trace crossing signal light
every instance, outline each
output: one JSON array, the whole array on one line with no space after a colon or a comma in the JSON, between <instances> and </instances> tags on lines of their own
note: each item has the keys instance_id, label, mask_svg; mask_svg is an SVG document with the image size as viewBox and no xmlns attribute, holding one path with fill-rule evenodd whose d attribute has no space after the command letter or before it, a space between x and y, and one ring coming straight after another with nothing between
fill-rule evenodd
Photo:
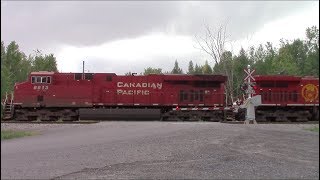
<instances>
[{"instance_id":1,"label":"crossing signal light","mask_svg":"<svg viewBox=\"0 0 320 180\"><path fill-rule=\"evenodd\" d=\"M253 89L256 90L257 90L257 86L256 85L252 85Z\"/></svg>"}]
</instances>

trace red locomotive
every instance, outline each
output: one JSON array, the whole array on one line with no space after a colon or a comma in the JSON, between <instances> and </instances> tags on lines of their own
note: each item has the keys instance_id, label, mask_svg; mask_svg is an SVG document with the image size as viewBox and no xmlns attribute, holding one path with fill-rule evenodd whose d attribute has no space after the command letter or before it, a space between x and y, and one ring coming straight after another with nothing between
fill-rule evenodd
<instances>
[{"instance_id":1,"label":"red locomotive","mask_svg":"<svg viewBox=\"0 0 320 180\"><path fill-rule=\"evenodd\" d=\"M177 120L186 120L199 119L215 121L223 120L224 111L230 111L230 108L225 108L225 92L224 85L227 80L227 76L217 75L154 75L120 76L113 73L65 73L43 72L32 72L29 76L27 81L15 85L13 97L7 98L5 103L7 108L3 119L30 120L56 121L60 119L65 120L92 119L108 120L127 119L148 119Z\"/></svg>"},{"instance_id":2,"label":"red locomotive","mask_svg":"<svg viewBox=\"0 0 320 180\"><path fill-rule=\"evenodd\" d=\"M283 76L285 75L254 75L255 81L255 95L261 95L262 104L256 108L256 117L257 121L300 121L319 120L319 78L311 77Z\"/></svg>"}]
</instances>

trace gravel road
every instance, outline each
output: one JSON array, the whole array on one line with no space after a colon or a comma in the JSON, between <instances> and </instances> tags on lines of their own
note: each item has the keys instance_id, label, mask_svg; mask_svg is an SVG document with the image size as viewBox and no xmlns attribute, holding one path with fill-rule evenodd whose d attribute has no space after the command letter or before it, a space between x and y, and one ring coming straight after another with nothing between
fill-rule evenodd
<instances>
[{"instance_id":1,"label":"gravel road","mask_svg":"<svg viewBox=\"0 0 320 180\"><path fill-rule=\"evenodd\" d=\"M261 124L255 125L227 124L204 122L104 122L95 124L44 124L1 124L1 129L18 129L38 131L40 135L9 140L1 141L1 179L161 179L284 179L319 179L319 133L305 130L306 128L320 125L304 124Z\"/></svg>"}]
</instances>

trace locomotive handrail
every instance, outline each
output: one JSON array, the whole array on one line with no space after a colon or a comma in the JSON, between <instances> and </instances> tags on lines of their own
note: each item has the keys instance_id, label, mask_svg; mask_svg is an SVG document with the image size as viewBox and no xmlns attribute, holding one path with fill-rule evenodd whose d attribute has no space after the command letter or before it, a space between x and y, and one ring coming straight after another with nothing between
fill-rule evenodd
<instances>
[{"instance_id":1,"label":"locomotive handrail","mask_svg":"<svg viewBox=\"0 0 320 180\"><path fill-rule=\"evenodd\" d=\"M2 102L1 103L3 107L4 108L7 101L7 92L6 92L4 101Z\"/></svg>"},{"instance_id":2,"label":"locomotive handrail","mask_svg":"<svg viewBox=\"0 0 320 180\"><path fill-rule=\"evenodd\" d=\"M10 100L11 98L10 105L10 110L12 108L13 104L14 95L12 91L11 93Z\"/></svg>"}]
</instances>

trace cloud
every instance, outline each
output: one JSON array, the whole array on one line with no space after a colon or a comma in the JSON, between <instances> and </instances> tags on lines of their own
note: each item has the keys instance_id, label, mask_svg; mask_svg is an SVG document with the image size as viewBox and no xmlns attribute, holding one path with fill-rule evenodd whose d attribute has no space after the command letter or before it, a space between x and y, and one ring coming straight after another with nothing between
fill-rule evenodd
<instances>
[{"instance_id":1,"label":"cloud","mask_svg":"<svg viewBox=\"0 0 320 180\"><path fill-rule=\"evenodd\" d=\"M202 32L204 23L214 26L219 23L223 23L228 22L228 31L233 40L239 39L257 30L264 24L279 18L290 14L290 12L305 8L310 6L310 2L290 2L286 1L282 2L274 2L270 1L264 2L244 1L228 2L211 1L194 1L167 1L163 2L159 1L140 1L136 2L124 1L117 2L113 1L43 1L8 1L6 7L2 8L1 23L1 39L8 41L16 40L20 44L29 51L37 48L41 49L58 45L62 43L78 46L90 46L121 39L137 37L148 33L157 32L161 32L193 36Z\"/></svg>"},{"instance_id":2,"label":"cloud","mask_svg":"<svg viewBox=\"0 0 320 180\"><path fill-rule=\"evenodd\" d=\"M98 72L114 72L122 74L130 71L133 72L143 72L144 68L151 67L163 68L163 71L171 71L174 61L177 59L181 66L185 69L187 68L187 63L191 60L203 64L203 56L200 51L194 48L194 42L192 38L188 36L176 35L167 35L163 33L153 33L135 38L130 38L102 44L97 46L83 47L76 47L67 45L63 46L61 51L57 54L57 59L66 59L58 63L58 69L63 71L67 69L70 71L80 71L82 65L81 61L85 60L88 66L87 70Z\"/></svg>"},{"instance_id":3,"label":"cloud","mask_svg":"<svg viewBox=\"0 0 320 180\"><path fill-rule=\"evenodd\" d=\"M236 54L241 44L250 42L252 36L252 42L260 42L269 38L273 40L279 37L292 37L293 31L299 30L300 34L307 27L303 27L313 22L318 22L319 15L309 15L303 18L310 18L305 20L294 16L295 12L306 12L312 8L312 12L319 12L319 2L307 1L228 1L224 2L216 1L137 1L133 2L127 1L38 1L7 1L1 5L1 38L6 44L13 40L18 43L22 51L29 55L34 49L39 49L46 53L54 53L57 58L59 69L65 72L70 71L74 72L82 70L82 61L86 60L86 68L92 72L114 72L122 74L129 71L134 72L142 72L144 68L151 67L161 68L165 71L170 71L173 67L174 60L178 59L180 67L186 70L189 61L193 59L194 63L203 64L205 60L210 60L208 56L194 48L195 44L194 39L195 35L203 35L205 24L213 28L223 24L227 24L227 30L230 40L237 41ZM290 25L285 23L289 22L281 19L290 19ZM317 16L317 21L313 20L312 16ZM290 33L292 36L284 36ZM309 23L299 22L304 21Z\"/></svg>"},{"instance_id":4,"label":"cloud","mask_svg":"<svg viewBox=\"0 0 320 180\"><path fill-rule=\"evenodd\" d=\"M156 30L160 27L165 27L171 17L175 17L177 7L176 2L168 2L164 4L160 2L128 2L122 1L118 2L110 1L97 1L93 2L85 1L64 1L55 2L51 1L47 2L33 2L27 1L25 2L8 2L7 7L3 9L1 18L2 30L2 39L9 40L16 40L34 48L34 49L49 45L49 46L64 43L82 46L95 45L110 41L138 36L151 31Z\"/></svg>"}]
</instances>

